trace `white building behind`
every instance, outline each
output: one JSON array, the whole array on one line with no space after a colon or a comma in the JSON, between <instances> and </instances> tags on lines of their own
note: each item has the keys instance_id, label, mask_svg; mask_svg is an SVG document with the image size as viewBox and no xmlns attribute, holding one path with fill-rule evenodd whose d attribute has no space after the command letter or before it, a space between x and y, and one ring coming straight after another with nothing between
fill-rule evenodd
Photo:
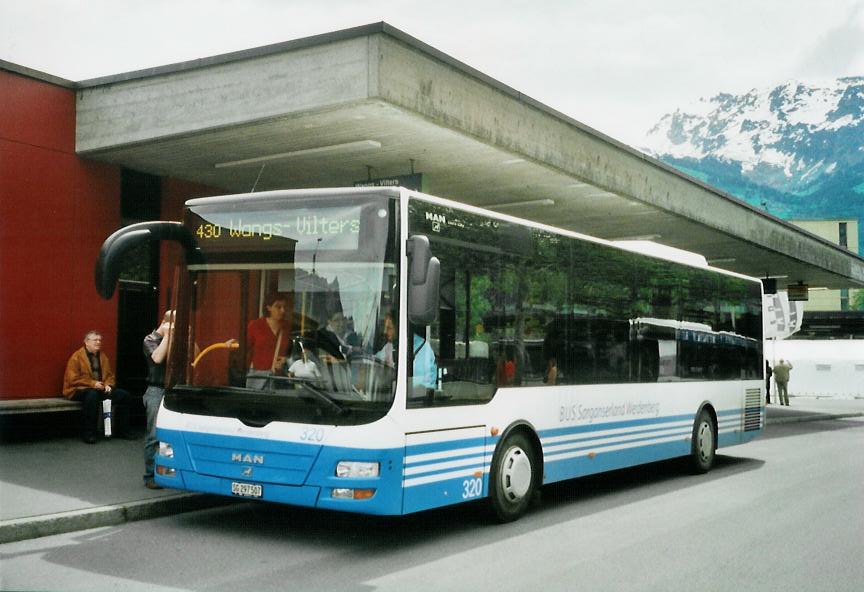
<instances>
[{"instance_id":1,"label":"white building behind","mask_svg":"<svg viewBox=\"0 0 864 592\"><path fill-rule=\"evenodd\" d=\"M772 366L782 358L792 364L788 389L791 396L813 396L845 399L854 398L864 398L864 340L768 340L766 344L766 357ZM776 393L775 384L771 390Z\"/></svg>"}]
</instances>

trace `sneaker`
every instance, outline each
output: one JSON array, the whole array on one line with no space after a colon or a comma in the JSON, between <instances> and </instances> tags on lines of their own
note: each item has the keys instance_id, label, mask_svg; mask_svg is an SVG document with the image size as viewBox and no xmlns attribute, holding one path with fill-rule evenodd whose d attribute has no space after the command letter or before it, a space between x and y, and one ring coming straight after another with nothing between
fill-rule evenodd
<instances>
[{"instance_id":1,"label":"sneaker","mask_svg":"<svg viewBox=\"0 0 864 592\"><path fill-rule=\"evenodd\" d=\"M157 484L154 479L151 478L146 480L144 484L146 488L150 489L155 490L163 489L163 487Z\"/></svg>"}]
</instances>

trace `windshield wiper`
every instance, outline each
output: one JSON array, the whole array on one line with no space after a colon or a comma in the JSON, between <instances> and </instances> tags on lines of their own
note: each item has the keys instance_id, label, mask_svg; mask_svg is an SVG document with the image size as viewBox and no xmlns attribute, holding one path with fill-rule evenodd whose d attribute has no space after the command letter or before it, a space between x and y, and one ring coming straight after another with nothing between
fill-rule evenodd
<instances>
[{"instance_id":1,"label":"windshield wiper","mask_svg":"<svg viewBox=\"0 0 864 592\"><path fill-rule=\"evenodd\" d=\"M336 399L328 394L327 392L314 386L306 379L276 376L267 376L268 383L277 382L288 382L296 385L298 384L306 391L311 394L313 398L325 404L325 406L338 415L342 415L346 412L346 408L338 403ZM171 392L181 392L198 394L216 392L227 394L234 393L241 393L247 395L251 392L267 395L277 395L281 393L272 389L263 390L238 387L218 387L183 385L178 385L173 388Z\"/></svg>"},{"instance_id":2,"label":"windshield wiper","mask_svg":"<svg viewBox=\"0 0 864 592\"><path fill-rule=\"evenodd\" d=\"M231 394L244 393L249 389L228 385L197 385L179 384L170 388L165 392L191 394L206 394L210 393Z\"/></svg>"},{"instance_id":3,"label":"windshield wiper","mask_svg":"<svg viewBox=\"0 0 864 592\"><path fill-rule=\"evenodd\" d=\"M332 397L324 391L313 386L308 382L302 381L301 386L319 400L323 402L338 415L345 413L345 408L337 402L335 398Z\"/></svg>"}]
</instances>

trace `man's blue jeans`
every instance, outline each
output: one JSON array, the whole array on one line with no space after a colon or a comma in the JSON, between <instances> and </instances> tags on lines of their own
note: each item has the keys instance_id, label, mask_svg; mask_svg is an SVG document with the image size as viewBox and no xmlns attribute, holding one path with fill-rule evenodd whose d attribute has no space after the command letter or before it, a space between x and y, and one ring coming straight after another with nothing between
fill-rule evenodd
<instances>
[{"instance_id":1,"label":"man's blue jeans","mask_svg":"<svg viewBox=\"0 0 864 592\"><path fill-rule=\"evenodd\" d=\"M148 386L143 396L143 402L146 412L146 430L144 442L145 471L144 480L152 479L154 475L155 454L158 447L158 441L156 435L156 422L158 411L162 401L164 393L164 388L156 386Z\"/></svg>"}]
</instances>

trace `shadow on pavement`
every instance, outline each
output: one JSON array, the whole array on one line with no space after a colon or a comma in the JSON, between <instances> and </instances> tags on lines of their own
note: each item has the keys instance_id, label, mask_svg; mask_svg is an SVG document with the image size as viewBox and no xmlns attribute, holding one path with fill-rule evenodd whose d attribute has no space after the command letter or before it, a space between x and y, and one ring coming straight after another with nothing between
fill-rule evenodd
<instances>
[{"instance_id":1,"label":"shadow on pavement","mask_svg":"<svg viewBox=\"0 0 864 592\"><path fill-rule=\"evenodd\" d=\"M695 477L684 472L681 461L665 461L543 487L542 502L520 521L502 525L493 523L484 503L465 504L397 518L382 518L259 503L247 503L132 524L107 530L84 531L67 539L43 539L43 543L21 553L0 553L1 560L37 552L44 560L79 570L133 580L152 586L218 590L313 589L365 590L362 582L555 525L607 511L632 503L760 468L763 461L720 454L713 472ZM267 564L273 556L281 557L277 563ZM350 572L352 581L339 580ZM196 540L194 547L184 542Z\"/></svg>"},{"instance_id":2,"label":"shadow on pavement","mask_svg":"<svg viewBox=\"0 0 864 592\"><path fill-rule=\"evenodd\" d=\"M0 518L5 520L113 504L165 495L169 490L153 491L143 488L143 430L139 431L140 438L135 440L101 439L94 445L89 445L74 437L57 438L44 436L38 439L3 442L0 452L0 472L3 486Z\"/></svg>"}]
</instances>

